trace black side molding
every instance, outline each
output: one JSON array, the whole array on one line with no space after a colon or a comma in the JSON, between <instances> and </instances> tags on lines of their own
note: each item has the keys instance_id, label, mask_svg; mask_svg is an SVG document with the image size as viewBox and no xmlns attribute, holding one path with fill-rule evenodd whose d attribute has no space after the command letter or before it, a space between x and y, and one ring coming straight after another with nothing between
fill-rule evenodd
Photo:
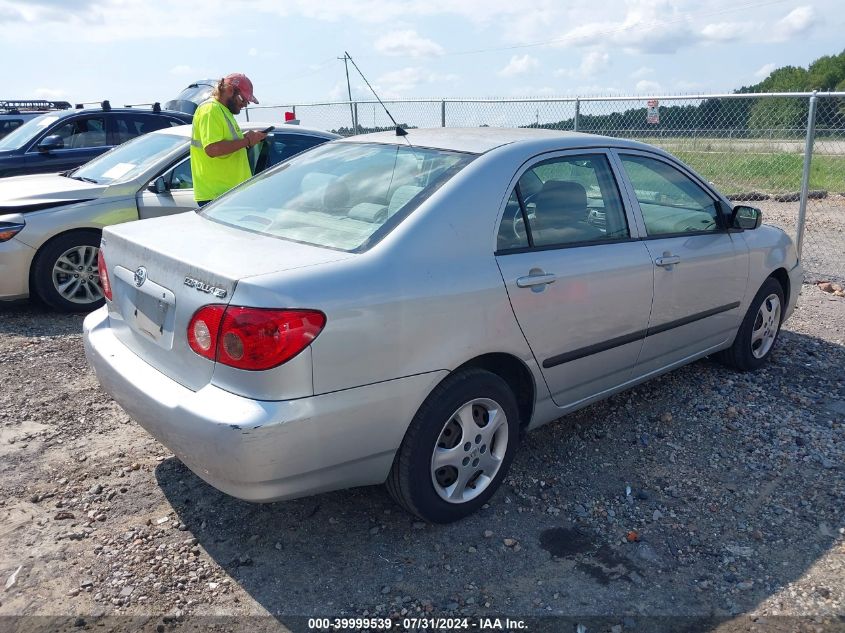
<instances>
[{"instance_id":1,"label":"black side molding","mask_svg":"<svg viewBox=\"0 0 845 633\"><path fill-rule=\"evenodd\" d=\"M740 302L734 302L729 304L691 315L677 320L625 335L558 355L544 360L542 366L547 369L634 342L679 327L740 307Z\"/></svg>"}]
</instances>

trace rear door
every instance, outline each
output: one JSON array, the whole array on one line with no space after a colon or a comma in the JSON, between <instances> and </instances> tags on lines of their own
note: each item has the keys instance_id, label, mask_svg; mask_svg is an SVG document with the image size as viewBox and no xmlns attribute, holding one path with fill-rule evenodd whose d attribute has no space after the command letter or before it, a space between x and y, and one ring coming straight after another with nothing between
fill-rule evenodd
<instances>
[{"instance_id":1,"label":"rear door","mask_svg":"<svg viewBox=\"0 0 845 633\"><path fill-rule=\"evenodd\" d=\"M654 268L654 301L646 339L637 366L636 375L644 375L681 361L721 344L733 335L741 317L739 310L748 277L748 258L746 245L726 231L726 218L722 216L717 199L690 173L680 165L664 157L647 153L619 150L618 156L627 180L626 185L633 203L639 210L637 216Z\"/></svg>"},{"instance_id":2,"label":"rear door","mask_svg":"<svg viewBox=\"0 0 845 633\"><path fill-rule=\"evenodd\" d=\"M499 230L496 258L518 321L545 378L556 405L569 406L626 382L630 377L644 337L652 301L653 263L644 242L638 240L636 225L624 207L608 153L600 150L587 153L568 153L539 157L523 169L506 205ZM587 219L600 213L604 224L598 227Z\"/></svg>"}]
</instances>

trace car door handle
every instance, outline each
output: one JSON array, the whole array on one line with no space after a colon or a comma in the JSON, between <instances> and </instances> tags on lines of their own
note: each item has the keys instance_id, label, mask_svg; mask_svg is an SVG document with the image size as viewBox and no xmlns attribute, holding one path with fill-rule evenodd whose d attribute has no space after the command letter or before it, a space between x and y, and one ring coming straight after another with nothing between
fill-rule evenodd
<instances>
[{"instance_id":1,"label":"car door handle","mask_svg":"<svg viewBox=\"0 0 845 633\"><path fill-rule=\"evenodd\" d=\"M516 279L516 283L518 287L523 288L549 284L553 283L556 279L556 275L550 273L548 274L537 274L525 276Z\"/></svg>"},{"instance_id":2,"label":"car door handle","mask_svg":"<svg viewBox=\"0 0 845 633\"><path fill-rule=\"evenodd\" d=\"M658 266L664 267L673 265L678 264L681 260L680 256L674 255L666 255L656 258L655 263Z\"/></svg>"}]
</instances>

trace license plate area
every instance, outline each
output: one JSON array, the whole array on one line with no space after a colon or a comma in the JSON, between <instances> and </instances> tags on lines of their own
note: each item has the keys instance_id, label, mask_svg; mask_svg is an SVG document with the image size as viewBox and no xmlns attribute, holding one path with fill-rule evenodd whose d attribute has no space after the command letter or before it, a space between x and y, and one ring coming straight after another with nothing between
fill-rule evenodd
<instances>
[{"instance_id":1,"label":"license plate area","mask_svg":"<svg viewBox=\"0 0 845 633\"><path fill-rule=\"evenodd\" d=\"M126 324L139 335L165 349L171 349L173 344L175 311L175 295L168 289L148 279L139 287L135 284L133 272L119 266L115 266L115 276L122 287L120 292L116 293L120 302L120 311Z\"/></svg>"}]
</instances>

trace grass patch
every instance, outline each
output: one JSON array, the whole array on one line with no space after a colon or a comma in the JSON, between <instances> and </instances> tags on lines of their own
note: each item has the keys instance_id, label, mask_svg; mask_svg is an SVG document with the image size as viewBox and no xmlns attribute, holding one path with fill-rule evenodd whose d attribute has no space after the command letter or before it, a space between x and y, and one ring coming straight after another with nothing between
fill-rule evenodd
<instances>
[{"instance_id":1,"label":"grass patch","mask_svg":"<svg viewBox=\"0 0 845 633\"><path fill-rule=\"evenodd\" d=\"M727 195L752 191L757 191L773 194L788 192L800 191L803 168L803 155L792 153L759 154L728 152L675 151L675 155ZM845 157L819 154L812 157L809 188L837 193L845 191Z\"/></svg>"}]
</instances>

